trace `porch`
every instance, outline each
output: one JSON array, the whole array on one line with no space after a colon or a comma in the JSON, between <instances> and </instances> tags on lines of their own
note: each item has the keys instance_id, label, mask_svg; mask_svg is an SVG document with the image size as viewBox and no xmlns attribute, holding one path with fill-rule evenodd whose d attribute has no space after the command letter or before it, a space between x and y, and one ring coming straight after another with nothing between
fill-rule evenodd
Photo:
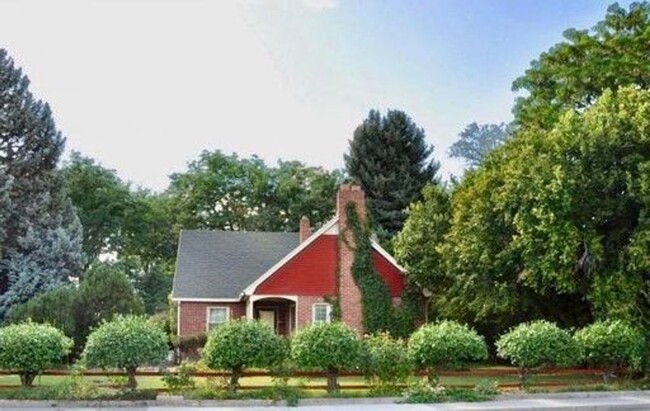
<instances>
[{"instance_id":1,"label":"porch","mask_svg":"<svg viewBox=\"0 0 650 411\"><path fill-rule=\"evenodd\" d=\"M297 296L292 296L252 295L246 303L246 317L259 320L268 324L280 335L291 335L296 329L296 318Z\"/></svg>"}]
</instances>

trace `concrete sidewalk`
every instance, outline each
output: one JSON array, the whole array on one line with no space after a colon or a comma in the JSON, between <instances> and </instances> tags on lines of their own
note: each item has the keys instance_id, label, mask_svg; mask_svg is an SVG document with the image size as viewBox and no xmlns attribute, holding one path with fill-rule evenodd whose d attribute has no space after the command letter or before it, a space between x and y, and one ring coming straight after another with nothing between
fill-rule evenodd
<instances>
[{"instance_id":1,"label":"concrete sidewalk","mask_svg":"<svg viewBox=\"0 0 650 411\"><path fill-rule=\"evenodd\" d=\"M353 398L323 399L306 399L301 401L297 408L277 404L273 405L266 401L181 401L177 403L166 403L159 401L133 402L68 402L46 401L0 401L0 410L37 411L67 410L84 411L104 410L173 411L206 410L225 411L241 410L246 411L282 411L289 410L322 411L330 410L343 411L387 411L408 410L453 411L472 411L493 410L516 411L530 410L571 411L650 410L650 391L627 391L625 392L600 392L544 394L504 395L493 401L476 403L409 404L394 403L396 399L380 398L357 399Z\"/></svg>"}]
</instances>

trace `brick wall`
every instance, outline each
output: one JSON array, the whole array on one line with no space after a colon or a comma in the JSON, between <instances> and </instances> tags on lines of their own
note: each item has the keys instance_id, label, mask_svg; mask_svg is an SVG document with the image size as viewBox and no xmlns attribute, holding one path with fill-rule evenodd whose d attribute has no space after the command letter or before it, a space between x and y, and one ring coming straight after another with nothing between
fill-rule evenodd
<instances>
[{"instance_id":1,"label":"brick wall","mask_svg":"<svg viewBox=\"0 0 650 411\"><path fill-rule=\"evenodd\" d=\"M348 222L346 210L346 205L351 202L356 203L356 209L362 221L365 221L365 196L360 187L343 183L340 188L337 197L337 211L339 218L339 253L340 275L339 291L340 299L342 321L354 329L360 334L363 334L362 309L361 294L352 276L351 268L354 260L354 251L348 245L354 246L354 237L352 231L348 226Z\"/></svg>"},{"instance_id":2,"label":"brick wall","mask_svg":"<svg viewBox=\"0 0 650 411\"><path fill-rule=\"evenodd\" d=\"M298 300L296 317L297 321L296 326L297 326L296 331L301 329L312 323L312 308L313 304L318 303L322 303L326 302L323 297L313 296L299 296Z\"/></svg>"},{"instance_id":3,"label":"brick wall","mask_svg":"<svg viewBox=\"0 0 650 411\"><path fill-rule=\"evenodd\" d=\"M230 319L235 319L246 316L245 303L230 303L208 302L180 302L180 324L179 335L203 333L207 331L207 307L230 307Z\"/></svg>"}]
</instances>

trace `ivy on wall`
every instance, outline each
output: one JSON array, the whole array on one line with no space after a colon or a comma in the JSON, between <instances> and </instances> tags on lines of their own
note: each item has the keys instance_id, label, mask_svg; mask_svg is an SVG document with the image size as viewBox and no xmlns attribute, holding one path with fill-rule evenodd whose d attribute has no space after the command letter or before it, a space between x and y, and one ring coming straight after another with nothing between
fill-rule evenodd
<instances>
[{"instance_id":1,"label":"ivy on wall","mask_svg":"<svg viewBox=\"0 0 650 411\"><path fill-rule=\"evenodd\" d=\"M388 287L374 267L372 256L372 247L368 228L361 222L354 203L348 203L346 209L348 225L352 232L355 246L350 248L354 251L354 259L351 270L353 278L361 293L363 325L366 332L373 333L384 331L394 332L395 318L395 312ZM340 237L345 239L345 235Z\"/></svg>"}]
</instances>

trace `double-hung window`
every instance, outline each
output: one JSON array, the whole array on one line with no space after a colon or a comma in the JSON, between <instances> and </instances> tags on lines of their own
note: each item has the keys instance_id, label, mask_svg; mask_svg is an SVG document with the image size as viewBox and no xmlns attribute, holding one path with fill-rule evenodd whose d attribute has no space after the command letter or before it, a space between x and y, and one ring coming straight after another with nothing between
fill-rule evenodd
<instances>
[{"instance_id":1,"label":"double-hung window","mask_svg":"<svg viewBox=\"0 0 650 411\"><path fill-rule=\"evenodd\" d=\"M229 307L209 307L207 311L207 330L209 331L228 321L229 317Z\"/></svg>"},{"instance_id":2,"label":"double-hung window","mask_svg":"<svg viewBox=\"0 0 650 411\"><path fill-rule=\"evenodd\" d=\"M331 320L331 305L327 303L315 303L312 308L312 323L316 324L325 323L329 323Z\"/></svg>"}]
</instances>

